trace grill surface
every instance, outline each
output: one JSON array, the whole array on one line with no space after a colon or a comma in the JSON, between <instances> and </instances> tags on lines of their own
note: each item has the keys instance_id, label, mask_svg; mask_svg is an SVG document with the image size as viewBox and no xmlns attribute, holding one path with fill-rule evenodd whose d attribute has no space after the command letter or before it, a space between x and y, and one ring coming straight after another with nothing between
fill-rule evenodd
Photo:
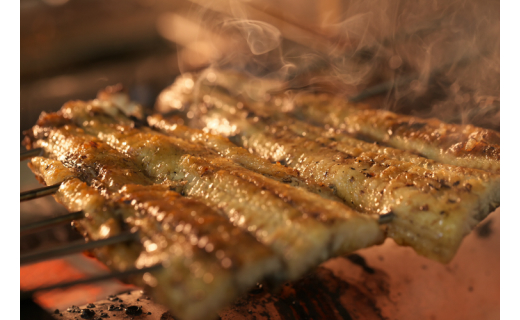
<instances>
[{"instance_id":1,"label":"grill surface","mask_svg":"<svg viewBox=\"0 0 520 320\"><path fill-rule=\"evenodd\" d=\"M368 319L499 319L499 261L500 213L498 209L493 213L471 234L465 240L454 260L450 264L445 265L420 257L410 249L396 246L390 239L381 246L362 250L352 255L328 261L300 280L284 285L278 292L270 293L267 285L258 286L233 305L219 314L221 319L273 319ZM134 290L131 294L123 293L116 296L124 302L101 300L94 302L97 317L111 305L142 306L143 314L133 319L174 319L166 308L142 297L141 290ZM53 315L55 319L77 319L79 314L61 310L64 317ZM108 312L112 319L129 319L124 311Z\"/></svg>"}]
</instances>

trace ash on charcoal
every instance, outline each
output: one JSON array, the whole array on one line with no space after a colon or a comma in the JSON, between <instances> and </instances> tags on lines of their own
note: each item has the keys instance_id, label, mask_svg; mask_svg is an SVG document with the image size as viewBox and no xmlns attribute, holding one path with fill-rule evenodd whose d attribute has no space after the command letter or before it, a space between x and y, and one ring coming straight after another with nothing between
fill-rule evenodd
<instances>
[{"instance_id":1,"label":"ash on charcoal","mask_svg":"<svg viewBox=\"0 0 520 320\"><path fill-rule=\"evenodd\" d=\"M88 319L92 318L95 314L95 311L88 309L82 309L81 312L81 318Z\"/></svg>"},{"instance_id":2,"label":"ash on charcoal","mask_svg":"<svg viewBox=\"0 0 520 320\"><path fill-rule=\"evenodd\" d=\"M81 312L80 308L74 305L70 306L72 307L67 308L67 312L72 313L81 313Z\"/></svg>"},{"instance_id":3,"label":"ash on charcoal","mask_svg":"<svg viewBox=\"0 0 520 320\"><path fill-rule=\"evenodd\" d=\"M125 313L129 315L138 315L142 314L142 307L140 306L127 306L129 307L125 308Z\"/></svg>"},{"instance_id":4,"label":"ash on charcoal","mask_svg":"<svg viewBox=\"0 0 520 320\"><path fill-rule=\"evenodd\" d=\"M108 311L121 311L124 310L120 307L116 307L115 305L111 305L108 307Z\"/></svg>"}]
</instances>

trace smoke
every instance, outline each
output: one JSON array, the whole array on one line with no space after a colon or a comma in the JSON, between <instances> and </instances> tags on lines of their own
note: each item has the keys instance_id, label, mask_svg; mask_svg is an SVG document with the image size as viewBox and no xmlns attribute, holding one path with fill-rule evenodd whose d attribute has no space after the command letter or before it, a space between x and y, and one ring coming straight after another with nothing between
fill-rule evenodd
<instances>
[{"instance_id":1,"label":"smoke","mask_svg":"<svg viewBox=\"0 0 520 320\"><path fill-rule=\"evenodd\" d=\"M225 22L225 27L231 28L235 28L241 32L249 47L253 55L261 55L273 50L280 45L281 37L280 31L271 25L260 21L246 20L234 19Z\"/></svg>"},{"instance_id":2,"label":"smoke","mask_svg":"<svg viewBox=\"0 0 520 320\"><path fill-rule=\"evenodd\" d=\"M333 71L314 82L325 80L336 84L331 91L342 92L347 96L363 92L377 84L386 84L384 94L369 102L374 106L425 117L436 117L448 122L461 123L471 123L499 130L500 63L499 58L499 1L434 1L351 1L345 12L346 19L336 27L340 30L352 21L358 23L357 30L362 30L359 26L365 23L365 33L357 32L358 36L348 45L344 46L347 59L333 59ZM361 19L370 13L370 19Z\"/></svg>"},{"instance_id":3,"label":"smoke","mask_svg":"<svg viewBox=\"0 0 520 320\"><path fill-rule=\"evenodd\" d=\"M246 1L234 0L212 1L192 0L195 4L187 18L200 28L196 33L183 33L184 37L193 40L180 48L190 53L179 55L181 70L187 71L209 66L217 68L228 68L261 77L286 81L288 87L314 91L324 91L370 103L375 107L425 117L433 116L453 123L471 123L499 130L500 63L499 58L499 1L475 0L403 0L397 1L373 0L328 1L320 4L309 1ZM195 61L194 47L206 52L201 60Z\"/></svg>"},{"instance_id":4,"label":"smoke","mask_svg":"<svg viewBox=\"0 0 520 320\"><path fill-rule=\"evenodd\" d=\"M252 54L257 55L261 55L273 50L279 46L281 41L281 32L275 27L265 22L250 19L242 3L249 1L231 0L229 1L231 13L233 17L224 21L223 29L230 28L238 30L242 35L246 41Z\"/></svg>"}]
</instances>

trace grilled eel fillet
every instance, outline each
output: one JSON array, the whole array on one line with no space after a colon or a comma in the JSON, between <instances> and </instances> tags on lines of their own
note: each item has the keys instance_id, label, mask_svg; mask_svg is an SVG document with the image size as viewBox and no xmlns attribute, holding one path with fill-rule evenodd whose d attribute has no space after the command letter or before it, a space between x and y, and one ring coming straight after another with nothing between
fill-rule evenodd
<instances>
[{"instance_id":1,"label":"grilled eel fillet","mask_svg":"<svg viewBox=\"0 0 520 320\"><path fill-rule=\"evenodd\" d=\"M96 249L96 255L113 269L125 270L133 266L140 268L161 263L166 267L133 281L150 286L156 299L169 306L175 314L184 319L205 319L209 318L257 282L280 272L281 263L271 250L258 242L248 233L234 226L224 217L212 209L197 201L181 196L164 185L153 184L153 180L144 175L139 165L73 125L66 125L61 127L46 127L34 128L32 145L44 146L46 155L55 159L38 157L31 159L30 166L34 173L48 185L63 182L55 197L71 211L83 210L86 218L75 222L88 238L95 240L112 236L122 232L125 227L138 232L142 244L121 244Z\"/></svg>"},{"instance_id":2,"label":"grilled eel fillet","mask_svg":"<svg viewBox=\"0 0 520 320\"><path fill-rule=\"evenodd\" d=\"M294 113L304 118L311 119L321 125L328 124L336 128L345 128L350 134L360 134L376 141L383 142L393 147L418 153L426 157L443 163L495 172L500 172L500 134L492 130L480 128L470 125L462 125L448 124L436 119L423 119L410 116L398 115L389 111L369 109L350 103L343 99L328 95L297 94L292 100L284 100L291 105L285 109L292 109Z\"/></svg>"},{"instance_id":3,"label":"grilled eel fillet","mask_svg":"<svg viewBox=\"0 0 520 320\"><path fill-rule=\"evenodd\" d=\"M470 125L447 124L437 119L423 119L411 116L400 115L384 110L374 110L367 105L349 102L341 97L325 94L313 94L300 92L291 96L286 93L266 95L270 91L283 91L284 84L270 79L265 85L261 86L252 94L252 83L256 84L261 83L261 79L255 79L236 72L210 69L202 73L202 83L222 86L231 92L247 97L250 103L254 103L256 112L260 114L262 109L268 113L282 110L308 122L321 126L328 125L336 129L342 129L352 134L387 144L392 147L413 152L442 163L500 173L500 134L492 130L480 128ZM172 90L166 90L163 95L171 94ZM267 95L268 101L264 100Z\"/></svg>"},{"instance_id":4,"label":"grilled eel fillet","mask_svg":"<svg viewBox=\"0 0 520 320\"><path fill-rule=\"evenodd\" d=\"M240 94L256 101L263 100L266 94L272 92L280 92L286 87L285 83L277 79L259 78L244 75L243 73L231 70L224 70L212 68L207 68L201 72L199 78L209 85L222 87L232 91L236 95ZM163 113L170 112L172 107L176 109L182 109L184 105L178 104L178 93L171 90L164 90L159 95L158 100L172 102L169 104L160 104L156 105L156 111ZM189 76L180 78L183 85L176 88L187 93L192 91L196 83L194 78ZM123 108L127 114L128 106ZM163 105L166 109L160 109Z\"/></svg>"},{"instance_id":5,"label":"grilled eel fillet","mask_svg":"<svg viewBox=\"0 0 520 320\"><path fill-rule=\"evenodd\" d=\"M75 101L66 104L59 113L43 117L30 135L36 137L48 135L46 139L34 139L33 147L51 148L56 152L73 148L75 143L48 144L48 141L60 141L59 128L45 126L46 117L56 117L62 119L54 122L73 123L84 134L98 139L138 164L145 174L153 179L155 183L164 183L176 187L183 193L213 208L217 208L236 225L254 234L259 241L271 248L284 264L284 273L279 276L284 279L295 279L311 268L332 256L353 251L383 241L383 234L375 218L360 214L340 203L323 198L302 188L296 188L246 169L232 161L222 157L204 146L174 137L170 137L146 127L138 127L138 123L124 116L111 101L94 100L90 102Z\"/></svg>"},{"instance_id":6,"label":"grilled eel fillet","mask_svg":"<svg viewBox=\"0 0 520 320\"><path fill-rule=\"evenodd\" d=\"M309 128L311 126L289 120L282 114L271 114L272 120L260 117L250 108L218 90L201 84L197 89L202 101L193 105L189 110L193 114L191 123L212 132L231 137L239 145L271 161L278 161L298 170L302 177L330 186L345 202L358 210L370 213L394 213L397 217L389 224L388 235L400 244L412 246L418 253L443 262L451 260L465 235L499 204L499 175L479 170L442 164L399 150L384 147L375 152L374 145L350 138L339 141L322 140L320 128L302 132L302 126ZM182 78L170 89L177 94L176 106L189 104L194 101L191 93L178 87L183 85ZM158 101L164 107L173 100L173 93L168 101Z\"/></svg>"},{"instance_id":7,"label":"grilled eel fillet","mask_svg":"<svg viewBox=\"0 0 520 320\"><path fill-rule=\"evenodd\" d=\"M330 189L322 184L318 184L308 180L301 179L297 170L284 166L279 163L273 163L263 158L254 155L250 153L245 149L237 146L223 136L211 134L198 129L190 128L170 119L165 119L159 114L154 114L147 119L150 126L165 134L201 145L211 150L245 168L275 180L297 187L304 188L311 192L318 194L322 197L332 200L341 201ZM291 197L298 197L300 193L294 189L289 189L294 193ZM318 198L316 198L317 203L321 206L323 205L322 201Z\"/></svg>"}]
</instances>

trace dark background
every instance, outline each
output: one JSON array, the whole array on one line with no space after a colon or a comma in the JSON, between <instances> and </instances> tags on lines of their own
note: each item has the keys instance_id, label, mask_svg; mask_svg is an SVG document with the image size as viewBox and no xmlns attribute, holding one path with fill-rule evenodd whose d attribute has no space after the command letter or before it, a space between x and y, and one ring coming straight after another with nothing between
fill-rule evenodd
<instances>
[{"instance_id":1,"label":"dark background","mask_svg":"<svg viewBox=\"0 0 520 320\"><path fill-rule=\"evenodd\" d=\"M431 1L337 0L315 1L306 0L262 1L216 0L212 1L192 0L21 0L20 24L21 130L25 130L34 124L41 111L55 111L65 102L72 99L93 99L98 90L120 82L128 89L132 98L152 108L157 94L174 80L181 71L197 70L209 65L230 66L253 73L274 73L281 78L290 79L298 86L310 85L319 89L352 97L377 84L384 84L384 90L364 101L376 107L427 117L434 116L449 122L474 124L500 130L499 1ZM248 50L247 40L265 40L265 32L250 29L248 24L235 21L263 21L276 28L281 34L279 46L265 54L255 55Z\"/></svg>"}]
</instances>

